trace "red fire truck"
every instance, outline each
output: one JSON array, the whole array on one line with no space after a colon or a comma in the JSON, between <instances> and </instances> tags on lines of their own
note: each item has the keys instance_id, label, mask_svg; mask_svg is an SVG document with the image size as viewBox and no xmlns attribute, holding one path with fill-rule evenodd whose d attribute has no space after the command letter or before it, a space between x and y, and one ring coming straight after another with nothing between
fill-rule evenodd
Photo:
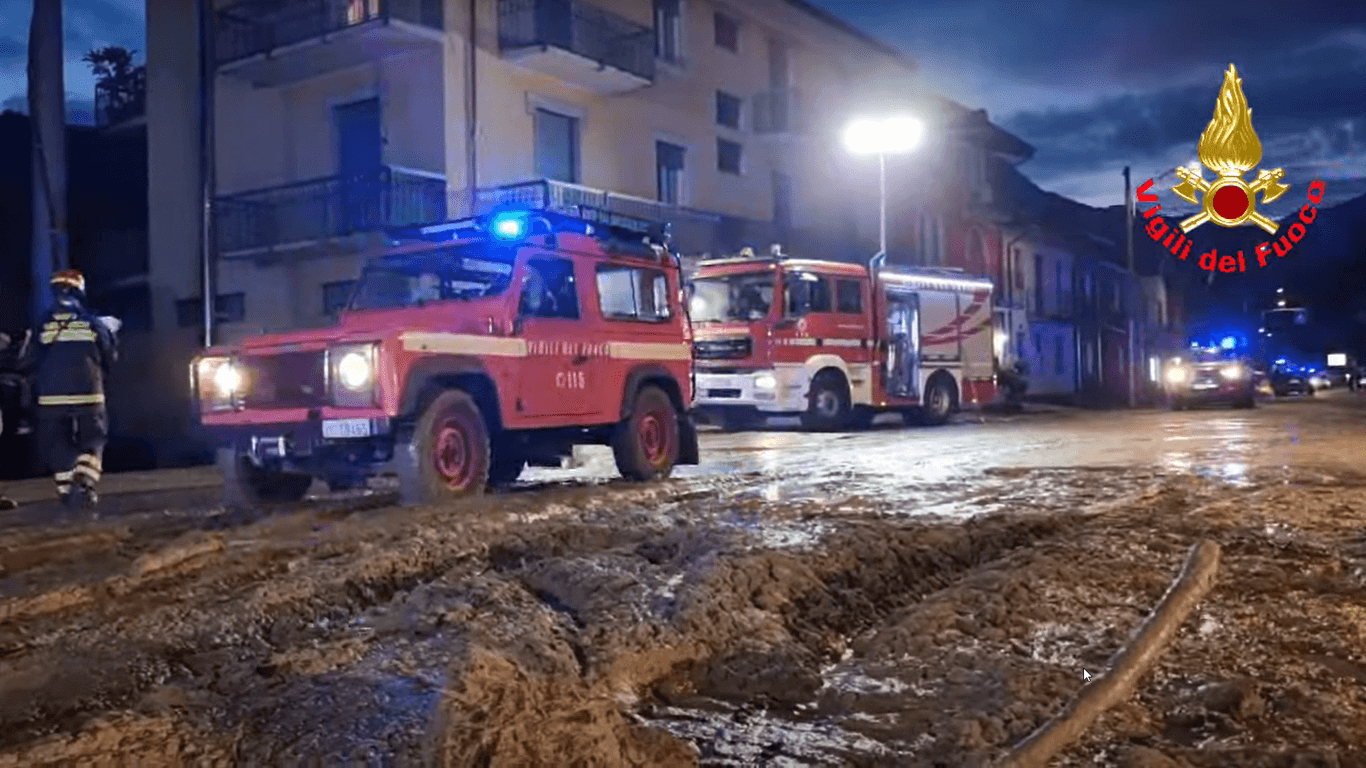
<instances>
[{"instance_id":1,"label":"red fire truck","mask_svg":"<svg viewBox=\"0 0 1366 768\"><path fill-rule=\"evenodd\" d=\"M486 485L510 483L529 465L558 467L576 444L610 444L621 474L638 481L668 476L675 464L697 464L697 435L687 411L692 398L690 330L682 303L681 264L660 236L543 211L500 211L489 216L429 226L369 261L335 327L250 338L233 347L209 349L192 363L192 383L202 423L215 435L229 503L294 500L302 497L316 476L335 489L355 487L373 475L396 474L405 503L427 503L482 492Z\"/></svg>"},{"instance_id":2,"label":"red fire truck","mask_svg":"<svg viewBox=\"0 0 1366 768\"><path fill-rule=\"evenodd\" d=\"M690 310L695 336L697 411L700 417L729 429L756 427L768 416L800 414L806 429L825 431L868 426L879 411L899 411L907 422L943 423L961 405L986 403L995 396L990 280L947 269L892 269L856 264L784 257L758 258L748 251L737 258L701 262L691 288Z\"/></svg>"}]
</instances>

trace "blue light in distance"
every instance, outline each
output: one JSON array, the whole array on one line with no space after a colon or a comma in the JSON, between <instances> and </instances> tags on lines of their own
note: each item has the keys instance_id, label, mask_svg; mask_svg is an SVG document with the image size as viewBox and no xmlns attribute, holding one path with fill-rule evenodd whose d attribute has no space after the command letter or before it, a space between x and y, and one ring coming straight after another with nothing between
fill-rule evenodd
<instances>
[{"instance_id":1,"label":"blue light in distance","mask_svg":"<svg viewBox=\"0 0 1366 768\"><path fill-rule=\"evenodd\" d=\"M495 238L502 240L518 240L524 235L526 228L526 221L520 216L505 216L496 217L492 222L491 229Z\"/></svg>"},{"instance_id":2,"label":"blue light in distance","mask_svg":"<svg viewBox=\"0 0 1366 768\"><path fill-rule=\"evenodd\" d=\"M1222 349L1231 350L1237 347L1237 339L1232 336L1226 336L1221 342Z\"/></svg>"}]
</instances>

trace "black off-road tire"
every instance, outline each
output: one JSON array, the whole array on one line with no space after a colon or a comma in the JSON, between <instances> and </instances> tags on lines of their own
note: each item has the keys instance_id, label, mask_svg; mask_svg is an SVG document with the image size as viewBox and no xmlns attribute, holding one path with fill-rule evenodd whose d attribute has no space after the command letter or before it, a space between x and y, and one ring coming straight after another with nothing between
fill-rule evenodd
<instances>
[{"instance_id":1,"label":"black off-road tire","mask_svg":"<svg viewBox=\"0 0 1366 768\"><path fill-rule=\"evenodd\" d=\"M224 504L231 507L247 507L259 504L288 503L297 502L304 498L313 482L312 475L287 472L266 471L254 466L234 448L218 448L216 459L224 482L223 497Z\"/></svg>"},{"instance_id":2,"label":"black off-road tire","mask_svg":"<svg viewBox=\"0 0 1366 768\"><path fill-rule=\"evenodd\" d=\"M1234 402L1234 408L1241 409L1254 409L1256 405L1255 395L1249 394L1248 395Z\"/></svg>"},{"instance_id":3,"label":"black off-road tire","mask_svg":"<svg viewBox=\"0 0 1366 768\"><path fill-rule=\"evenodd\" d=\"M1187 403L1184 399L1177 397L1171 397L1169 400L1169 408L1173 411L1180 411L1185 410L1189 407Z\"/></svg>"},{"instance_id":4,"label":"black off-road tire","mask_svg":"<svg viewBox=\"0 0 1366 768\"><path fill-rule=\"evenodd\" d=\"M488 484L491 464L489 431L481 410L472 396L460 390L446 390L432 401L397 447L395 457L402 503L409 505L434 504L482 494Z\"/></svg>"},{"instance_id":5,"label":"black off-road tire","mask_svg":"<svg viewBox=\"0 0 1366 768\"><path fill-rule=\"evenodd\" d=\"M841 375L828 371L817 375L812 382L808 397L808 407L801 417L801 422L804 430L820 432L832 432L844 430L849 426L852 416L849 388Z\"/></svg>"},{"instance_id":6,"label":"black off-road tire","mask_svg":"<svg viewBox=\"0 0 1366 768\"><path fill-rule=\"evenodd\" d=\"M947 423L953 413L956 399L953 391L951 378L944 375L932 376L927 385L920 410L920 424L927 426L938 426Z\"/></svg>"},{"instance_id":7,"label":"black off-road tire","mask_svg":"<svg viewBox=\"0 0 1366 768\"><path fill-rule=\"evenodd\" d=\"M629 416L618 424L614 431L611 441L616 466L623 477L630 480L645 481L665 478L670 475L680 455L680 430L678 413L667 394L656 386L645 386L637 394Z\"/></svg>"}]
</instances>

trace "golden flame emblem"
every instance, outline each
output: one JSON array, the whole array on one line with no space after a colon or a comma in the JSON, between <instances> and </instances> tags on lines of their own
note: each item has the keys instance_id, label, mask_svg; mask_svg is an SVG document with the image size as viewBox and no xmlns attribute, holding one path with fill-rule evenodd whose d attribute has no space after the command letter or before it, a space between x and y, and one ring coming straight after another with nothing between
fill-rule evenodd
<instances>
[{"instance_id":1,"label":"golden flame emblem","mask_svg":"<svg viewBox=\"0 0 1366 768\"><path fill-rule=\"evenodd\" d=\"M1235 66L1230 64L1221 87L1214 114L1199 140L1198 155L1201 164L1218 175L1213 181L1206 181L1198 170L1179 168L1174 171L1182 182L1171 188L1174 193L1191 203L1202 204L1204 211L1181 222L1180 227L1186 233L1209 221L1229 229L1250 222L1274 235L1278 229L1277 223L1256 211L1256 193L1262 193L1262 202L1269 203L1287 192L1290 186L1279 183L1284 174L1283 169L1260 170L1257 179L1248 185L1241 177L1261 161L1263 148L1251 122L1252 110L1248 107Z\"/></svg>"}]
</instances>

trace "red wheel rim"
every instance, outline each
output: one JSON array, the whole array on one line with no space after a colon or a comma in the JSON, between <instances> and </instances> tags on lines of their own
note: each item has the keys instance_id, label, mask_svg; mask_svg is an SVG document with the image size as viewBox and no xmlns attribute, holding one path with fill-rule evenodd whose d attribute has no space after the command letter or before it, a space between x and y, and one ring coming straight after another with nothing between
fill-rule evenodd
<instances>
[{"instance_id":1,"label":"red wheel rim","mask_svg":"<svg viewBox=\"0 0 1366 768\"><path fill-rule=\"evenodd\" d=\"M664 462L667 454L668 444L668 432L664 419L658 411L648 411L643 416L638 426L639 441L646 459L650 464L658 466Z\"/></svg>"},{"instance_id":2,"label":"red wheel rim","mask_svg":"<svg viewBox=\"0 0 1366 768\"><path fill-rule=\"evenodd\" d=\"M471 449L469 434L465 424L458 417L451 417L437 425L433 447L433 459L435 468L439 476L446 486L453 490L461 490L469 485L473 474L474 457Z\"/></svg>"}]
</instances>

